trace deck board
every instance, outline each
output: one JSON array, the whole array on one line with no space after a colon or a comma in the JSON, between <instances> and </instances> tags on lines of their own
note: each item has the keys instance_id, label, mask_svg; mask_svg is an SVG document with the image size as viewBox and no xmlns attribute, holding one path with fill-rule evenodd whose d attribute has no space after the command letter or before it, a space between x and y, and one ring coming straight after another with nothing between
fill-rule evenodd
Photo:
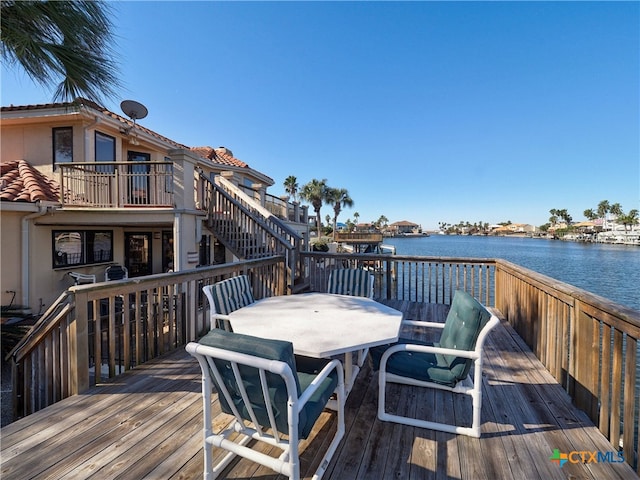
<instances>
[{"instance_id":1,"label":"deck board","mask_svg":"<svg viewBox=\"0 0 640 480\"><path fill-rule=\"evenodd\" d=\"M323 478L339 480L394 478L500 479L529 478L629 479L638 477L627 464L567 464L561 469L548 460L556 447L565 454L571 451L612 451L612 447L583 413L574 408L568 396L544 368L509 325L503 324L491 333L486 344L486 360L483 371L482 437L478 439L377 421L377 377L367 364L361 372L346 404L346 434ZM189 479L202 477L200 370L197 363L183 349L148 363L85 393L62 401L1 429L1 477L21 479ZM470 418L470 400L444 392L392 385L388 386L389 407L421 416L430 416L438 421ZM302 443L301 471L306 479L311 477L335 428L335 413L324 412L310 440ZM443 320L447 310L441 306L396 301L393 306L406 312L405 318ZM283 478L245 459L231 464L224 473L224 478ZM217 428L227 424L230 418L219 412L214 421Z\"/></svg>"}]
</instances>

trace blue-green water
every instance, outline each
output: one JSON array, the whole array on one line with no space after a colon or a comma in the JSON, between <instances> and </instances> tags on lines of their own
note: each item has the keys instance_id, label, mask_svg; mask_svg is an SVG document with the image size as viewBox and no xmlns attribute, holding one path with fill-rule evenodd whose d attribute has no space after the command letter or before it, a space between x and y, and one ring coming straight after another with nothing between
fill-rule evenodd
<instances>
[{"instance_id":1,"label":"blue-green water","mask_svg":"<svg viewBox=\"0 0 640 480\"><path fill-rule=\"evenodd\" d=\"M640 247L634 246L597 244L541 239L501 237L433 235L429 237L391 238L385 240L385 244L395 245L397 255L410 255L481 258L501 258L601 296L625 306L640 310Z\"/></svg>"}]
</instances>

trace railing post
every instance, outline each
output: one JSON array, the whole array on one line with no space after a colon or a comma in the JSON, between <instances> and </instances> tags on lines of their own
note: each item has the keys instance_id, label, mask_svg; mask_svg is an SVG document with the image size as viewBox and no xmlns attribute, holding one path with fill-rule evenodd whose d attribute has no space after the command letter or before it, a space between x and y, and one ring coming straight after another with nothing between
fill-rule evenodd
<instances>
[{"instance_id":1,"label":"railing post","mask_svg":"<svg viewBox=\"0 0 640 480\"><path fill-rule=\"evenodd\" d=\"M122 203L120 197L120 184L119 167L115 166L114 176L115 188L115 200L110 203L115 207L121 207Z\"/></svg>"},{"instance_id":2,"label":"railing post","mask_svg":"<svg viewBox=\"0 0 640 480\"><path fill-rule=\"evenodd\" d=\"M68 190L65 188L64 175L63 173L64 169L62 165L58 165L59 170L59 174L60 194L59 200L62 205L66 204L65 203L65 197L64 192Z\"/></svg>"},{"instance_id":3,"label":"railing post","mask_svg":"<svg viewBox=\"0 0 640 480\"><path fill-rule=\"evenodd\" d=\"M70 395L80 394L89 388L89 362L88 333L88 294L79 292L73 293L75 300L75 314L71 319L69 327L69 383ZM96 364L96 368L100 368L100 363L98 358Z\"/></svg>"},{"instance_id":4,"label":"railing post","mask_svg":"<svg viewBox=\"0 0 640 480\"><path fill-rule=\"evenodd\" d=\"M576 299L573 308L574 323L573 336L573 363L574 390L573 395L576 406L586 412L593 421L597 423L598 402L597 393L592 391L592 383L598 374L592 370L592 361L594 357L594 351L598 352L598 346L593 344L593 336L594 334L593 319L582 310L580 301Z\"/></svg>"}]
</instances>

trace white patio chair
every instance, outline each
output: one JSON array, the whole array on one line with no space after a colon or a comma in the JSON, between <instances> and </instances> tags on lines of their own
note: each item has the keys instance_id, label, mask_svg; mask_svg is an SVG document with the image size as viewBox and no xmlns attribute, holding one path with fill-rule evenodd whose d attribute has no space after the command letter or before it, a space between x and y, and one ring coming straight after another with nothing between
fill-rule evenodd
<instances>
[{"instance_id":1,"label":"white patio chair","mask_svg":"<svg viewBox=\"0 0 640 480\"><path fill-rule=\"evenodd\" d=\"M313 478L320 480L344 434L344 377L341 363L337 360L329 360L305 358L304 366L296 363L291 342L266 339L214 329L197 343L191 341L185 349L198 360L203 374L202 381L204 429L204 479L216 478L237 455L261 464L291 479L300 479L299 439L307 439L316 421L335 391L338 405L336 432ZM219 405L223 412L233 415L235 419L228 428L216 433L212 429L212 387L218 391ZM246 445L252 440L263 442L282 450L282 454L276 457L262 453ZM229 451L217 464L213 465L213 446Z\"/></svg>"},{"instance_id":2,"label":"white patio chair","mask_svg":"<svg viewBox=\"0 0 640 480\"><path fill-rule=\"evenodd\" d=\"M210 329L223 328L228 331L232 331L229 320L229 313L255 302L248 276L246 275L240 275L216 283L212 285L203 286L203 291L208 300L210 309Z\"/></svg>"},{"instance_id":3,"label":"white patio chair","mask_svg":"<svg viewBox=\"0 0 640 480\"><path fill-rule=\"evenodd\" d=\"M68 272L68 275L74 280L74 285L78 285L96 283L97 279L95 274L85 274L77 272Z\"/></svg>"},{"instance_id":4,"label":"white patio chair","mask_svg":"<svg viewBox=\"0 0 640 480\"><path fill-rule=\"evenodd\" d=\"M403 324L421 328L441 328L440 342L431 344L410 339L403 339L391 346L375 347L371 349L374 369L379 368L379 385L378 418L381 420L476 437L480 437L482 393L482 348L488 334L499 323L499 319L470 295L462 291L456 291L449 313L444 324L418 321L404 321ZM454 393L469 395L472 399L472 426L460 426L391 414L386 412L385 401L387 383L395 383L442 390Z\"/></svg>"},{"instance_id":5,"label":"white patio chair","mask_svg":"<svg viewBox=\"0 0 640 480\"><path fill-rule=\"evenodd\" d=\"M348 268L344 268L331 271L328 282L327 293L356 296L373 298L374 292L374 276L364 269ZM369 349L364 349L357 352L357 366L362 367L368 354Z\"/></svg>"}]
</instances>

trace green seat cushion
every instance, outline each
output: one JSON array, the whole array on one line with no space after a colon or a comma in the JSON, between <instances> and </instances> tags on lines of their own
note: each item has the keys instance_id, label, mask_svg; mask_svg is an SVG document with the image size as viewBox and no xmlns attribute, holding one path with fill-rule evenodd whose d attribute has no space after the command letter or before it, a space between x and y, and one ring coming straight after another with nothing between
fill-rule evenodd
<instances>
[{"instance_id":1,"label":"green seat cushion","mask_svg":"<svg viewBox=\"0 0 640 480\"><path fill-rule=\"evenodd\" d=\"M327 363L323 359L312 363L311 358L304 372L297 372L295 359L291 342L267 339L229 332L214 328L198 342L213 347L287 363L293 371L298 396L311 383L314 371L324 367L319 362ZM302 438L306 438L329 398L337 386L337 375L326 379L313 397L300 412L298 435ZM251 401L251 405L260 424L268 427L270 423L262 392L258 369L245 365L239 366L244 386ZM273 406L276 427L280 433L288 434L287 403L287 391L285 382L279 375L266 372L270 400ZM242 398L229 362L217 359L213 360L219 371L237 409L243 418L251 420ZM221 408L226 413L233 413L224 395L220 395ZM221 390L214 377L217 390Z\"/></svg>"},{"instance_id":2,"label":"green seat cushion","mask_svg":"<svg viewBox=\"0 0 640 480\"><path fill-rule=\"evenodd\" d=\"M413 339L400 339L398 343L406 343L426 345L432 345L438 347L470 351L475 349L475 345L479 334L491 317L490 313L476 300L470 295L462 291L456 292L438 343L421 342ZM393 354L387 364L387 371L394 374L455 387L457 382L466 378L470 370L472 363L471 359L447 355L428 353L403 351ZM384 345L370 349L374 369L379 369L380 358L391 345Z\"/></svg>"},{"instance_id":3,"label":"green seat cushion","mask_svg":"<svg viewBox=\"0 0 640 480\"><path fill-rule=\"evenodd\" d=\"M387 362L386 371L393 374L397 375L440 384L453 387L459 380L451 370L449 364L446 360L443 355L429 353L405 351L393 353ZM383 354L391 345L382 345L370 349L370 353L374 370L379 370L380 361ZM400 338L398 342L392 345L403 344L416 344L423 345L438 346L437 343L422 342L417 340L412 339Z\"/></svg>"},{"instance_id":4,"label":"green seat cushion","mask_svg":"<svg viewBox=\"0 0 640 480\"><path fill-rule=\"evenodd\" d=\"M307 438L311 431L316 421L322 412L338 384L338 375L336 370L333 370L328 377L321 382L320 386L313 394L305 405L304 409L306 416L306 421L304 425L300 425L299 432L300 438ZM301 390L304 392L318 374L327 364L330 360L296 356L297 368L298 368L297 375Z\"/></svg>"}]
</instances>

